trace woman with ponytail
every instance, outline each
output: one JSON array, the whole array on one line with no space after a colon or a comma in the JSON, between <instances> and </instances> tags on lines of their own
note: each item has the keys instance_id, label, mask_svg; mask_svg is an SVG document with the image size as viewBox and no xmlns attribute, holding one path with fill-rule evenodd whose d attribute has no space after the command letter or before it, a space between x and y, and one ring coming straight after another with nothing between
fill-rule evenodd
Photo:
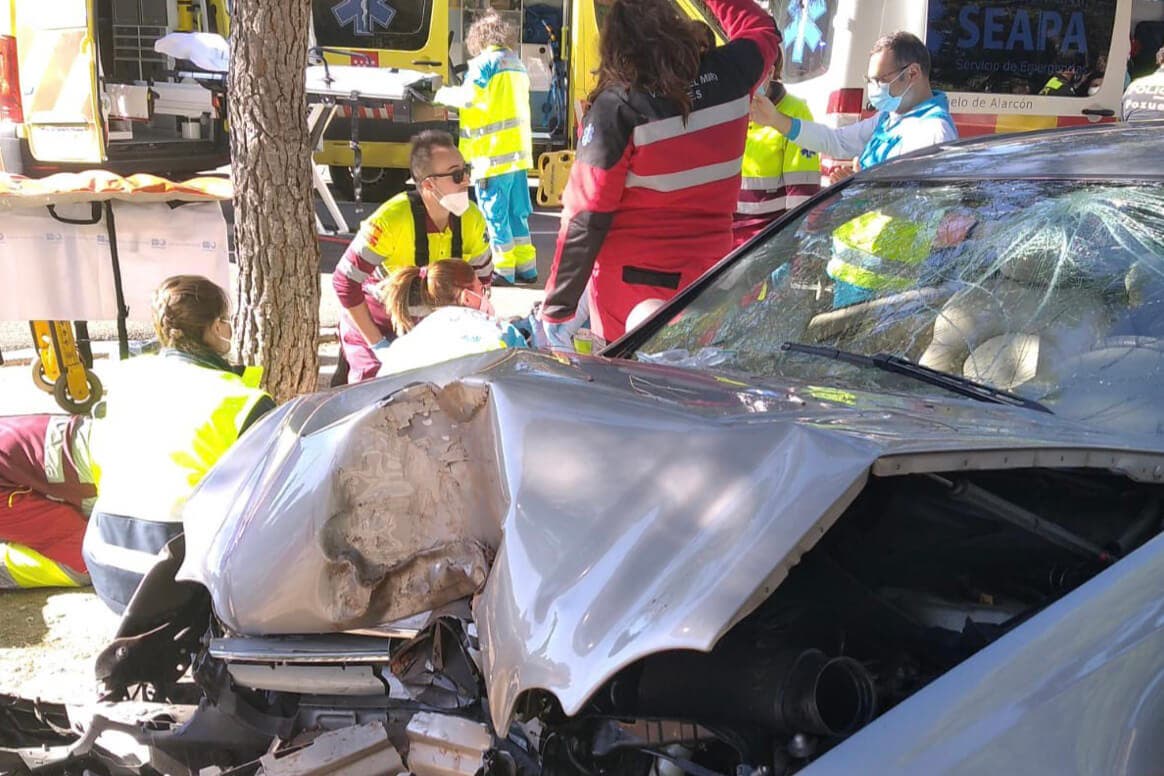
<instances>
[{"instance_id":1,"label":"woman with ponytail","mask_svg":"<svg viewBox=\"0 0 1164 776\"><path fill-rule=\"evenodd\" d=\"M527 343L514 326L497 319L485 288L469 264L459 260L440 260L424 267L409 267L398 270L378 287L379 298L391 317L393 327L400 335L390 347L377 353L382 363L378 377L441 362L462 356L510 347L527 347Z\"/></svg>"}]
</instances>

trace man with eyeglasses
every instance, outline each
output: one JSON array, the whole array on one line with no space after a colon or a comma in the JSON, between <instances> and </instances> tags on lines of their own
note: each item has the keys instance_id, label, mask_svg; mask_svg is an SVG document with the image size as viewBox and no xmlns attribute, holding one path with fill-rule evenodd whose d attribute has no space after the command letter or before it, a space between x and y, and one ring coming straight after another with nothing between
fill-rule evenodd
<instances>
[{"instance_id":1,"label":"man with eyeglasses","mask_svg":"<svg viewBox=\"0 0 1164 776\"><path fill-rule=\"evenodd\" d=\"M428 130L413 137L409 167L417 189L398 194L381 205L361 226L357 235L349 245L333 272L333 286L343 308L339 321L341 349L349 368L349 384L374 377L381 366L376 353L388 347L395 337L388 314L375 295L374 287L397 269L412 266L422 267L445 258L462 258L471 264L482 284L488 285L492 278L493 266L483 213L468 199L469 171L452 135L439 130Z\"/></svg>"},{"instance_id":2,"label":"man with eyeglasses","mask_svg":"<svg viewBox=\"0 0 1164 776\"><path fill-rule=\"evenodd\" d=\"M918 37L906 32L896 32L879 39L872 49L866 79L869 102L878 113L855 124L835 129L821 124L790 117L780 112L764 94L757 94L752 103L752 120L758 124L773 127L800 146L837 159L856 158L856 169L863 169L916 150L957 139L957 131L950 115L946 94L932 90L930 82L931 60L925 44Z\"/></svg>"},{"instance_id":3,"label":"man with eyeglasses","mask_svg":"<svg viewBox=\"0 0 1164 776\"><path fill-rule=\"evenodd\" d=\"M907 153L958 138L945 94L932 91L929 79L931 63L925 44L911 33L897 32L880 38L872 49L866 77L869 101L878 113L855 124L837 129L783 115L762 94L753 99L752 116L754 122L775 127L798 145L835 158L855 158L855 169L867 168ZM943 224L944 213L887 212L875 209L839 226L832 234L833 250L825 270L833 282L833 306L837 309L865 302L901 288L900 275L914 272L930 253ZM971 226L966 223L956 239L962 240Z\"/></svg>"}]
</instances>

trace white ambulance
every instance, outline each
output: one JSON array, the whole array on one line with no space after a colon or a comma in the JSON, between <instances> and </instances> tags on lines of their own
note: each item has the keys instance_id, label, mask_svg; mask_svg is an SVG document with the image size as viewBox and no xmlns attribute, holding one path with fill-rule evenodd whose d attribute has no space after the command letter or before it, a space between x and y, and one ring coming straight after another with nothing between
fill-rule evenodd
<instances>
[{"instance_id":1,"label":"white ambulance","mask_svg":"<svg viewBox=\"0 0 1164 776\"><path fill-rule=\"evenodd\" d=\"M816 120L839 127L871 114L864 88L869 51L880 35L899 30L910 31L925 41L932 57L933 88L946 92L961 137L1117 120L1125 84L1133 25L1164 19L1164 1L1143 0L772 0L770 8L784 37L784 80L790 91L807 100Z\"/></svg>"}]
</instances>

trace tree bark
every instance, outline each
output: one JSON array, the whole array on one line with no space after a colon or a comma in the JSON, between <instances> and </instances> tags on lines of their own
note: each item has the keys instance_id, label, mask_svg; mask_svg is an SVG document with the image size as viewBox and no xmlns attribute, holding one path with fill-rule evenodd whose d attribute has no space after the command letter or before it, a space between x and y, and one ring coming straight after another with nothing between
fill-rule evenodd
<instances>
[{"instance_id":1,"label":"tree bark","mask_svg":"<svg viewBox=\"0 0 1164 776\"><path fill-rule=\"evenodd\" d=\"M310 0L234 0L230 39L231 59L228 83L230 133L234 190L238 309L234 317L238 351L244 363L264 365L264 386L278 402L317 389L320 287L319 250L315 233L309 145L306 122L305 81Z\"/></svg>"}]
</instances>

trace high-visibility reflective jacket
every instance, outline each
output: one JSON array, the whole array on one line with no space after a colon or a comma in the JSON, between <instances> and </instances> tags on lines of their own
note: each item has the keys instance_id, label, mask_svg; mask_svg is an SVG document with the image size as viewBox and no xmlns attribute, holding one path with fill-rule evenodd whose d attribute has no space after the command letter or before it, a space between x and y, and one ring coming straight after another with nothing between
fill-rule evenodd
<instances>
[{"instance_id":1,"label":"high-visibility reflective jacket","mask_svg":"<svg viewBox=\"0 0 1164 776\"><path fill-rule=\"evenodd\" d=\"M581 124L577 152L564 195L560 230L542 312L542 320L558 324L572 319L588 287L592 331L609 343L624 334L627 315L642 300L671 298L730 251L732 217L740 191L740 174L752 94L773 64L781 40L772 17L751 0L706 0L730 41L703 54L698 75L691 87L692 109L686 120L677 102L645 92L611 87L596 95Z\"/></svg>"},{"instance_id":2,"label":"high-visibility reflective jacket","mask_svg":"<svg viewBox=\"0 0 1164 776\"><path fill-rule=\"evenodd\" d=\"M57 561L25 545L0 541L0 589L61 588L81 587L89 584L89 577L84 573Z\"/></svg>"},{"instance_id":3,"label":"high-visibility reflective jacket","mask_svg":"<svg viewBox=\"0 0 1164 776\"><path fill-rule=\"evenodd\" d=\"M820 189L820 160L817 153L800 147L774 128L751 123L749 127L742 165L741 189L734 217L733 229L736 234L738 243L787 211L805 202ZM805 101L786 92L775 106L782 114L809 121L813 120L810 110Z\"/></svg>"},{"instance_id":4,"label":"high-visibility reflective jacket","mask_svg":"<svg viewBox=\"0 0 1164 776\"><path fill-rule=\"evenodd\" d=\"M1060 73L1054 75L1047 81L1039 92L1039 95L1066 96L1072 96L1076 94L1076 87L1071 75Z\"/></svg>"},{"instance_id":5,"label":"high-visibility reflective jacket","mask_svg":"<svg viewBox=\"0 0 1164 776\"><path fill-rule=\"evenodd\" d=\"M121 364L110 385L104 417L95 422L92 437L100 491L85 535L84 556L98 596L117 612L122 612L143 576L155 564L157 552L182 531L182 507L197 484L254 420L275 405L269 396L257 387L261 371L253 367L240 376L221 359L168 350L156 357L139 357Z\"/></svg>"},{"instance_id":6,"label":"high-visibility reflective jacket","mask_svg":"<svg viewBox=\"0 0 1164 776\"><path fill-rule=\"evenodd\" d=\"M532 142L530 104L530 84L527 71L519 56L510 49L491 47L469 61L465 79L466 105L459 112L461 153L472 164L472 176L474 180L532 168Z\"/></svg>"},{"instance_id":7,"label":"high-visibility reflective jacket","mask_svg":"<svg viewBox=\"0 0 1164 776\"><path fill-rule=\"evenodd\" d=\"M878 294L904 291L916 285L922 262L930 255L940 219L937 215L922 222L889 215L876 210L864 213L839 226L833 233L833 254L826 266L826 272L835 282L834 307L844 307L865 301Z\"/></svg>"},{"instance_id":8,"label":"high-visibility reflective jacket","mask_svg":"<svg viewBox=\"0 0 1164 776\"><path fill-rule=\"evenodd\" d=\"M375 296L375 287L395 270L412 266L420 266L450 258L462 258L473 266L479 280L486 284L490 283L493 270L492 255L487 239L484 215L474 203L460 218L451 217L444 231L438 231L419 205L419 194L404 192L389 199L361 224L358 232L338 263L332 277L333 287L343 308L348 309L366 303L375 323L386 336L392 331L389 315Z\"/></svg>"},{"instance_id":9,"label":"high-visibility reflective jacket","mask_svg":"<svg viewBox=\"0 0 1164 776\"><path fill-rule=\"evenodd\" d=\"M90 460L89 439L92 421L84 416L42 414L0 417L0 587L73 587L89 583L80 551L85 522L96 498L96 488Z\"/></svg>"}]
</instances>

